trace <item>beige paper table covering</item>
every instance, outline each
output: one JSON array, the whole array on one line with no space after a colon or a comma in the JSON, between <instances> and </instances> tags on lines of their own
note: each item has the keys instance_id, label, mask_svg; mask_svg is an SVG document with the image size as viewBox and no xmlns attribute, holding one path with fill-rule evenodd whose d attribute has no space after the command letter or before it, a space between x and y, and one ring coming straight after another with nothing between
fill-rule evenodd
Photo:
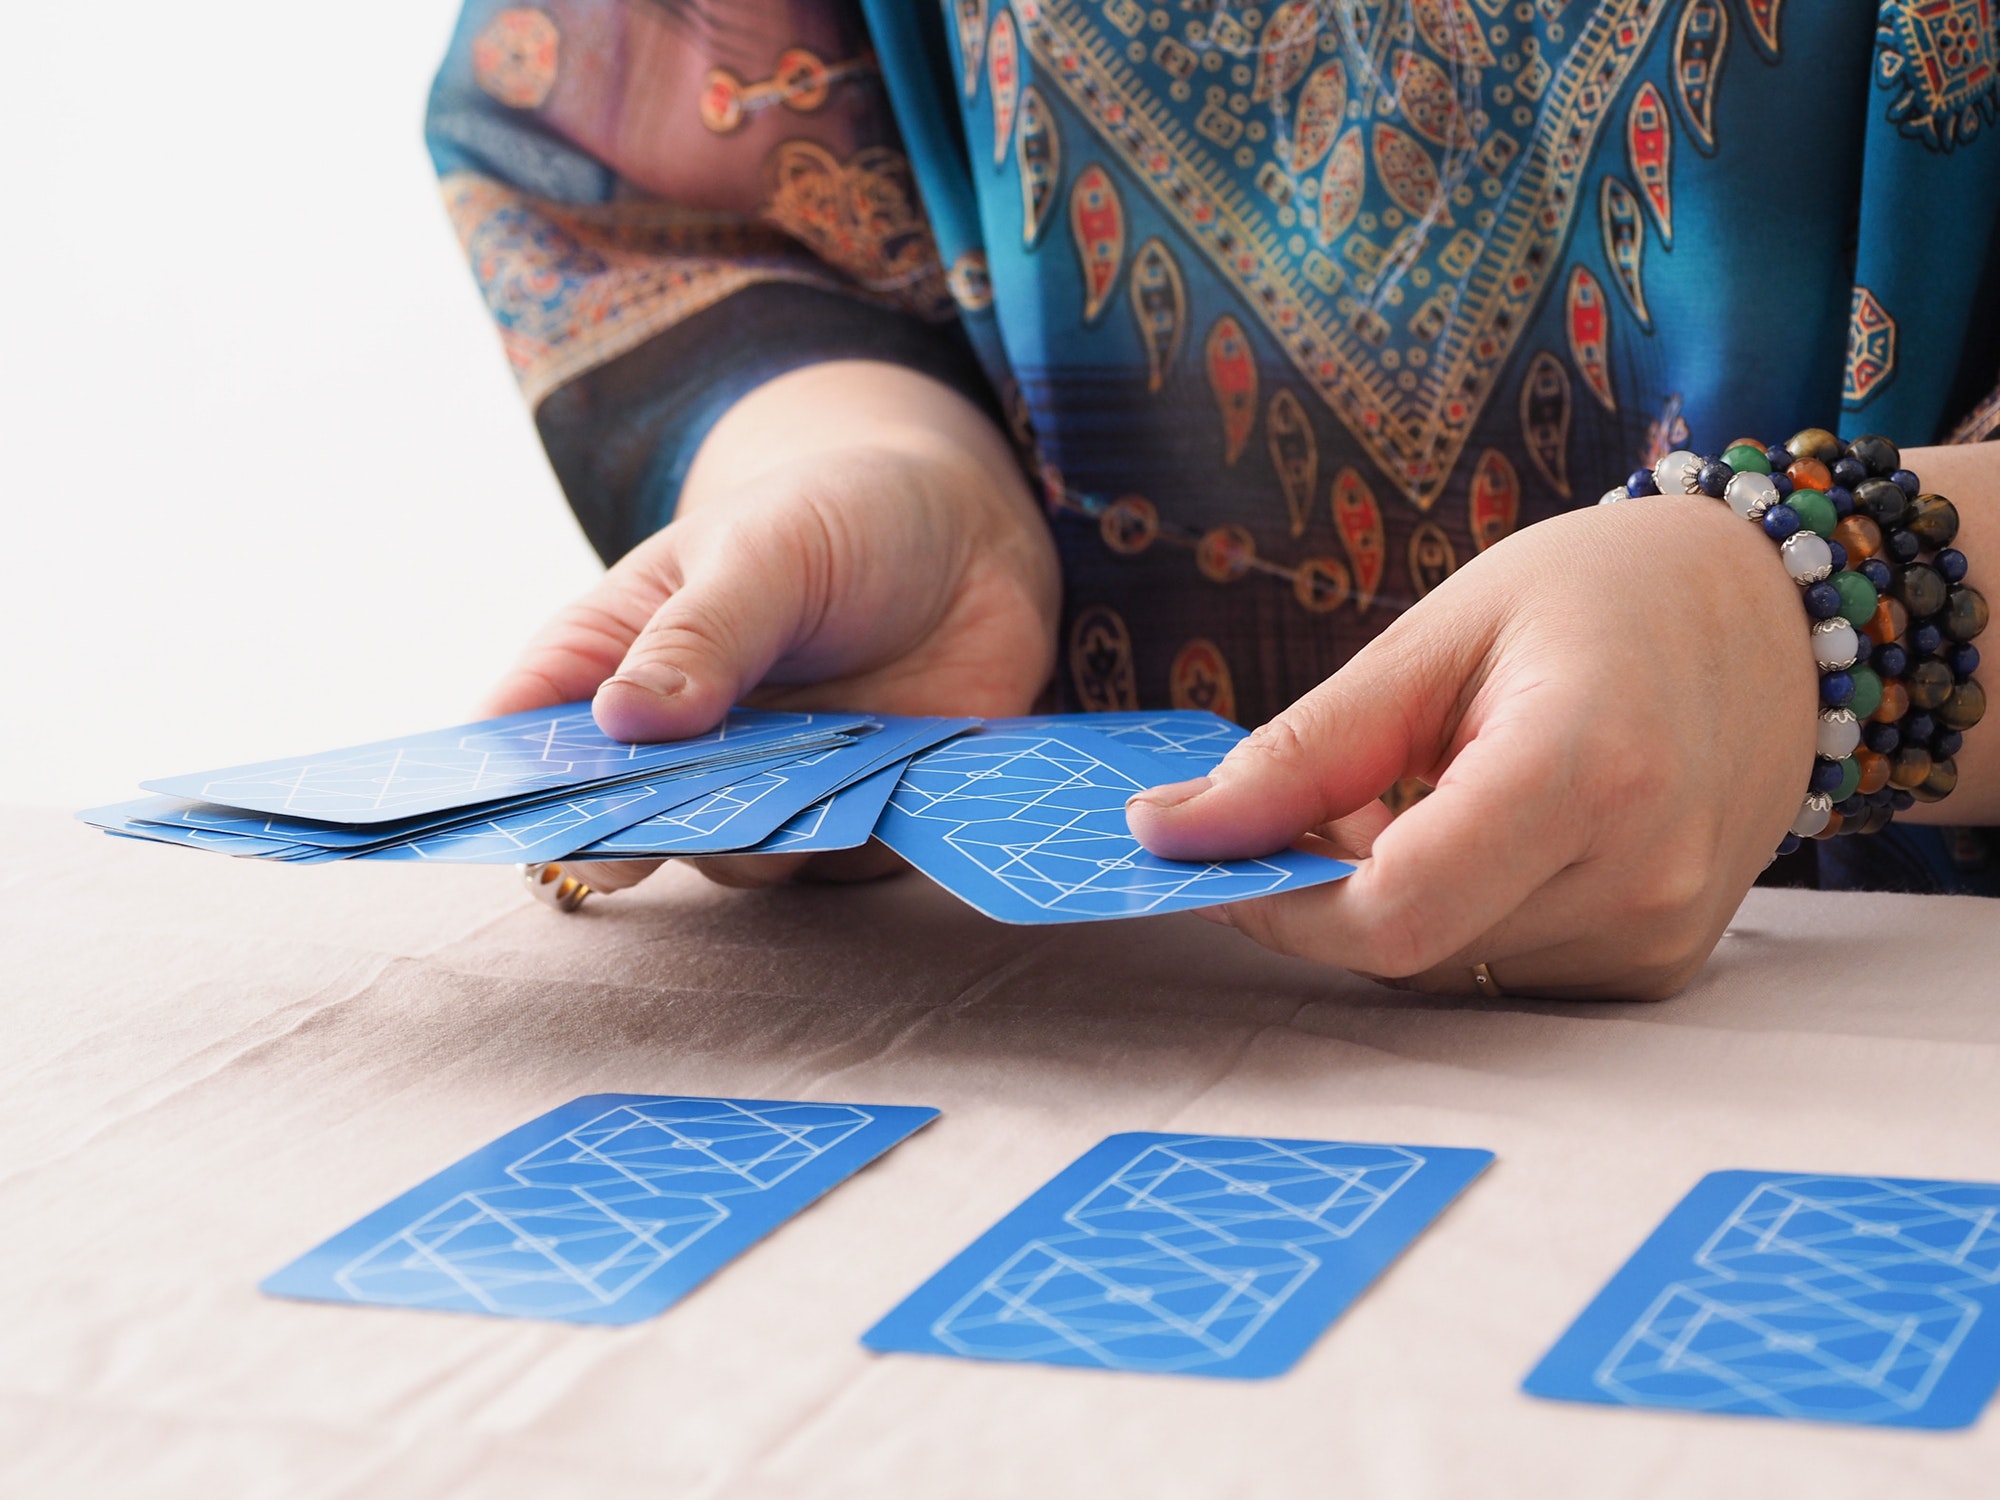
<instances>
[{"instance_id":1,"label":"beige paper table covering","mask_svg":"<svg viewBox=\"0 0 2000 1500\"><path fill-rule=\"evenodd\" d=\"M682 869L569 919L527 902L508 871L392 865L282 869L102 838L50 811L0 813L8 854L0 906L0 1494L28 1496L358 1497L982 1496L1851 1496L1992 1494L2000 1468L2000 1415L1963 1434L1916 1434L1598 1409L1533 1401L1516 1390L1525 1371L1679 1195L1707 1169L1748 1166L2000 1179L2000 907L1975 901L1755 892L1699 985L1668 1005L1434 1004L1271 955L1192 917L1029 932L988 922L917 878L856 890L721 891ZM868 1355L857 1334L1020 1197L1108 1132L1173 1128L1487 1147L1497 1163L1285 1379L1250 1384ZM935 1105L944 1116L651 1323L617 1331L274 1301L254 1291L260 1276L472 1148L569 1097L607 1089Z\"/></svg>"}]
</instances>

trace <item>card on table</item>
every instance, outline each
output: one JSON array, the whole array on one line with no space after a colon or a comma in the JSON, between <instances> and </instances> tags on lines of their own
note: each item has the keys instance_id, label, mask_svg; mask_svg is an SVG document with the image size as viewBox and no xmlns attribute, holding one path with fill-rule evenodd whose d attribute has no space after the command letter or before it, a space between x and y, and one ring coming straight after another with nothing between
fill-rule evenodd
<instances>
[{"instance_id":1,"label":"card on table","mask_svg":"<svg viewBox=\"0 0 2000 1500\"><path fill-rule=\"evenodd\" d=\"M988 916L1011 923L1032 924L1110 919L1178 911L1305 888L1346 877L1355 865L1287 848L1261 858L1209 863L1165 860L1146 851L1128 831L1124 804L1134 793L1177 778L1183 771L1074 722L1050 719L1008 728L1003 721L915 756L876 827L876 836L918 869Z\"/></svg>"},{"instance_id":2,"label":"card on table","mask_svg":"<svg viewBox=\"0 0 2000 1500\"><path fill-rule=\"evenodd\" d=\"M1621 1268L1523 1383L1530 1395L1601 1404L1935 1429L1963 1427L1975 1421L2000 1382L2000 1184L1722 1170L1704 1177Z\"/></svg>"},{"instance_id":3,"label":"card on table","mask_svg":"<svg viewBox=\"0 0 2000 1500\"><path fill-rule=\"evenodd\" d=\"M255 812L354 824L382 823L534 793L695 766L742 751L773 751L797 740L865 731L874 722L866 716L787 713L735 708L715 731L685 740L634 745L609 739L596 726L588 703L578 703L338 750L145 782L145 789Z\"/></svg>"},{"instance_id":4,"label":"card on table","mask_svg":"<svg viewBox=\"0 0 2000 1500\"><path fill-rule=\"evenodd\" d=\"M1261 1378L1282 1374L1493 1159L1484 1150L1162 1133L1113 1135L1074 1162L989 1230L865 1334L862 1342L873 1350L1229 1378Z\"/></svg>"},{"instance_id":5,"label":"card on table","mask_svg":"<svg viewBox=\"0 0 2000 1500\"><path fill-rule=\"evenodd\" d=\"M598 1324L627 1324L655 1316L763 1237L938 1115L930 1108L602 1093L577 1099L501 1137L399 1197L266 1279L261 1289L283 1297Z\"/></svg>"}]
</instances>

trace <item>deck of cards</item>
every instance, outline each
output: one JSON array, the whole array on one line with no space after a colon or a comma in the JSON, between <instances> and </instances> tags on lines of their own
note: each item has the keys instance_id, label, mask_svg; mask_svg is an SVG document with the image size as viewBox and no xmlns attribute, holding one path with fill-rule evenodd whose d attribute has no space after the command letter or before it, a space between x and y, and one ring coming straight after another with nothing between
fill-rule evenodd
<instances>
[{"instance_id":1,"label":"deck of cards","mask_svg":"<svg viewBox=\"0 0 2000 1500\"><path fill-rule=\"evenodd\" d=\"M354 747L149 781L152 797L79 815L114 835L287 863L363 860L508 864L841 850L877 839L986 915L1011 923L1055 923L1150 915L1252 898L1339 880L1353 865L1289 848L1263 858L1209 864L1164 860L1145 851L1127 830L1123 806L1136 791L1205 774L1244 733L1228 721L1200 712L1102 714L987 721L736 709L711 733L660 744L622 744L598 731L585 702Z\"/></svg>"}]
</instances>

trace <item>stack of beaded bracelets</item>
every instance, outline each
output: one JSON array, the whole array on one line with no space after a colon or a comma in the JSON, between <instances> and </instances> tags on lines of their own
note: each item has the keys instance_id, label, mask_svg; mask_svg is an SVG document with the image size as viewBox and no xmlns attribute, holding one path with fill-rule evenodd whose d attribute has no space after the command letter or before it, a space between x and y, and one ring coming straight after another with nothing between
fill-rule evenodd
<instances>
[{"instance_id":1,"label":"stack of beaded bracelets","mask_svg":"<svg viewBox=\"0 0 2000 1500\"><path fill-rule=\"evenodd\" d=\"M1972 642L1989 622L1988 602L1964 583L1967 560L1953 545L1960 520L1950 500L1923 491L1889 439L1867 435L1845 445L1826 429L1808 428L1778 447L1740 438L1715 459L1678 449L1604 496L1600 504L1653 494L1703 494L1722 500L1779 544L1785 567L1802 590L1821 682L1817 755L1802 806L1777 853L1790 853L1806 838L1877 832L1916 801L1937 801L1954 790L1961 738L1985 713L1985 694L1974 679L1980 656Z\"/></svg>"}]
</instances>

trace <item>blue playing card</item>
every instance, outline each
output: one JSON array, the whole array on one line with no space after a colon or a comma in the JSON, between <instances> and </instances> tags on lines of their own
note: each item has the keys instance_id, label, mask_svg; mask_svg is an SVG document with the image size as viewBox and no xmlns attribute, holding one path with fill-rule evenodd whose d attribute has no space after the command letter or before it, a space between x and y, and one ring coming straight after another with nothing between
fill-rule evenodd
<instances>
[{"instance_id":1,"label":"blue playing card","mask_svg":"<svg viewBox=\"0 0 2000 1500\"><path fill-rule=\"evenodd\" d=\"M1076 723L1109 740L1144 753L1163 764L1164 769L1184 780L1208 774L1233 746L1246 738L1249 731L1212 713L1196 710L1155 711L1122 711L1072 715L1039 716L990 722L993 729L1042 728Z\"/></svg>"},{"instance_id":2,"label":"blue playing card","mask_svg":"<svg viewBox=\"0 0 2000 1500\"><path fill-rule=\"evenodd\" d=\"M801 811L759 844L743 853L817 853L855 848L867 843L908 762L899 760Z\"/></svg>"},{"instance_id":3,"label":"blue playing card","mask_svg":"<svg viewBox=\"0 0 2000 1500\"><path fill-rule=\"evenodd\" d=\"M759 767L755 773L718 788L704 799L686 802L602 837L575 855L581 860L662 857L744 851L759 844L806 807L889 764L975 726L980 721L965 719L882 717L880 729L865 738L776 765Z\"/></svg>"},{"instance_id":4,"label":"blue playing card","mask_svg":"<svg viewBox=\"0 0 2000 1500\"><path fill-rule=\"evenodd\" d=\"M1148 1372L1257 1379L1282 1374L1493 1159L1484 1150L1135 1132L1112 1136L1082 1156L995 1225L864 1335L869 1349Z\"/></svg>"},{"instance_id":5,"label":"blue playing card","mask_svg":"<svg viewBox=\"0 0 2000 1500\"><path fill-rule=\"evenodd\" d=\"M627 1324L655 1316L760 1239L936 1116L930 1108L618 1094L581 1097L509 1133L359 1221L264 1281L264 1292L293 1298L601 1324Z\"/></svg>"},{"instance_id":6,"label":"blue playing card","mask_svg":"<svg viewBox=\"0 0 2000 1500\"><path fill-rule=\"evenodd\" d=\"M1150 756L1100 736L1074 720L1050 719L1010 728L998 723L915 756L876 827L875 835L914 866L987 915L1006 922L1032 924L1109 919L1178 911L1310 887L1353 874L1352 864L1287 848L1258 859L1208 863L1165 860L1146 851L1128 831L1124 808L1131 795L1181 774Z\"/></svg>"},{"instance_id":7,"label":"blue playing card","mask_svg":"<svg viewBox=\"0 0 2000 1500\"><path fill-rule=\"evenodd\" d=\"M802 736L866 731L874 722L865 716L808 715L736 708L714 731L688 739L647 745L613 741L596 728L588 703L577 703L355 747L141 783L149 790L260 813L352 824L383 823L553 790L694 767L744 751L769 751Z\"/></svg>"},{"instance_id":8,"label":"blue playing card","mask_svg":"<svg viewBox=\"0 0 2000 1500\"><path fill-rule=\"evenodd\" d=\"M1965 1427L1976 1419L2000 1382L2000 1184L1720 1170L1703 1178L1624 1265L1528 1377L1523 1388L1533 1395L1593 1403L1932 1429Z\"/></svg>"}]
</instances>

